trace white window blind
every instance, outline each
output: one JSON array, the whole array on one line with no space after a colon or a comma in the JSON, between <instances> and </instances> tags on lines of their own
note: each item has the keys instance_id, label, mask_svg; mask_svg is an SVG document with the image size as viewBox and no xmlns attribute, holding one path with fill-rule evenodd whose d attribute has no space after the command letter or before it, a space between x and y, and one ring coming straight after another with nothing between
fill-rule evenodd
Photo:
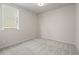
<instances>
[{"instance_id":1,"label":"white window blind","mask_svg":"<svg viewBox=\"0 0 79 59\"><path fill-rule=\"evenodd\" d=\"M2 28L2 9L1 8L2 8L0 4L0 28L1 30Z\"/></svg>"},{"instance_id":2,"label":"white window blind","mask_svg":"<svg viewBox=\"0 0 79 59\"><path fill-rule=\"evenodd\" d=\"M16 8L12 7L8 5L2 5L1 8L2 16L1 17L1 21L0 19L1 23L0 24L3 29L8 28L14 28L19 29L19 10Z\"/></svg>"}]
</instances>

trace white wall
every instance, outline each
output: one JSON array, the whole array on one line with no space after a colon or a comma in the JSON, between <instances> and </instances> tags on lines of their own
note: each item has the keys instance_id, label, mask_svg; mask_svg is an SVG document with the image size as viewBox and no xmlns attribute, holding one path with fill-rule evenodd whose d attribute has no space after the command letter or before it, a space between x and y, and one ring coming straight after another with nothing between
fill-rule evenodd
<instances>
[{"instance_id":1,"label":"white wall","mask_svg":"<svg viewBox=\"0 0 79 59\"><path fill-rule=\"evenodd\" d=\"M76 20L76 44L79 51L79 3L77 3L76 6L76 17L77 15Z\"/></svg>"},{"instance_id":2,"label":"white wall","mask_svg":"<svg viewBox=\"0 0 79 59\"><path fill-rule=\"evenodd\" d=\"M20 30L11 29L7 29L3 31L1 29L0 32L0 48L10 45L16 44L16 43L24 41L31 39L33 39L37 37L39 37L38 33L39 34L40 33L40 37L43 38L55 40L68 43L75 44L75 6L73 5L64 7L54 10L53 10L40 14L40 16L39 14L37 19L37 16L37 15L32 12L25 10L19 7L15 7L18 8L19 8L20 12ZM39 20L39 24L38 22ZM41 30L38 30L39 29Z\"/></svg>"},{"instance_id":3,"label":"white wall","mask_svg":"<svg viewBox=\"0 0 79 59\"><path fill-rule=\"evenodd\" d=\"M39 15L40 27L40 37L43 38L50 39L54 40L68 43L73 44L75 44L75 5L69 5L71 6L67 6L54 10L53 10L43 13Z\"/></svg>"},{"instance_id":4,"label":"white wall","mask_svg":"<svg viewBox=\"0 0 79 59\"><path fill-rule=\"evenodd\" d=\"M16 6L16 8L19 8L19 13L20 11L19 15L20 19L19 17L20 25L20 29L18 30L14 29L10 29L0 30L0 48L5 47L9 45L11 45L15 44L19 42L25 41L30 39L34 39L34 38L38 37L38 26L37 28L38 25L37 24L38 20L37 22L37 18L36 14L32 13L33 12L28 11Z\"/></svg>"}]
</instances>

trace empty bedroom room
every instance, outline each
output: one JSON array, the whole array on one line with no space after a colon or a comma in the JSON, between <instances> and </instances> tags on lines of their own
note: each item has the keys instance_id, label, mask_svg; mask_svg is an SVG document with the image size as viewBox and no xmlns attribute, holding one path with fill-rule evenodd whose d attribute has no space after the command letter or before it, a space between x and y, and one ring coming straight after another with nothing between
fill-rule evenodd
<instances>
[{"instance_id":1,"label":"empty bedroom room","mask_svg":"<svg viewBox=\"0 0 79 59\"><path fill-rule=\"evenodd\" d=\"M77 3L0 3L0 55L79 55L79 16L78 18L79 14L79 4Z\"/></svg>"}]
</instances>

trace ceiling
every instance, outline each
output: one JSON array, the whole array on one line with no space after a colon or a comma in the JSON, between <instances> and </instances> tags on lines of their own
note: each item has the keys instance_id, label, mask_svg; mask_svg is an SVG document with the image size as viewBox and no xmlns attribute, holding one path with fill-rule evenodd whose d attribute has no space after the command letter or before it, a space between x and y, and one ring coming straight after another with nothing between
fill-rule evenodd
<instances>
[{"instance_id":1,"label":"ceiling","mask_svg":"<svg viewBox=\"0 0 79 59\"><path fill-rule=\"evenodd\" d=\"M45 3L45 5L43 6L38 6L37 3L16 3L16 5L17 5L31 11L36 13L40 13L45 12L51 10L52 10L65 6L73 4L74 3Z\"/></svg>"}]
</instances>

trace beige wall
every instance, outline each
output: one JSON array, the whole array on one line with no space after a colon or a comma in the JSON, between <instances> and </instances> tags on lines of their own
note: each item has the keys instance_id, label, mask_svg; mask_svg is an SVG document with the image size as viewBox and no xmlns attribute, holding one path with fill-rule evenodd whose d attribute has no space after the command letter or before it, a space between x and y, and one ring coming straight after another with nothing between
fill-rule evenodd
<instances>
[{"instance_id":1,"label":"beige wall","mask_svg":"<svg viewBox=\"0 0 79 59\"><path fill-rule=\"evenodd\" d=\"M20 29L19 30L11 29L0 30L0 48L10 45L16 44L16 43L24 41L31 39L33 39L37 37L38 37L38 29L37 25L38 27L37 23L38 23L36 14L35 14L32 12L28 11L16 6L16 8L19 8L19 15L20 19L19 17L20 26L19 24L20 28L19 26Z\"/></svg>"},{"instance_id":2,"label":"beige wall","mask_svg":"<svg viewBox=\"0 0 79 59\"><path fill-rule=\"evenodd\" d=\"M40 37L44 38L49 39L55 40L68 43L73 44L75 44L75 5L69 5L71 6L66 6L58 9L49 11L41 14L39 15L40 27Z\"/></svg>"}]
</instances>

